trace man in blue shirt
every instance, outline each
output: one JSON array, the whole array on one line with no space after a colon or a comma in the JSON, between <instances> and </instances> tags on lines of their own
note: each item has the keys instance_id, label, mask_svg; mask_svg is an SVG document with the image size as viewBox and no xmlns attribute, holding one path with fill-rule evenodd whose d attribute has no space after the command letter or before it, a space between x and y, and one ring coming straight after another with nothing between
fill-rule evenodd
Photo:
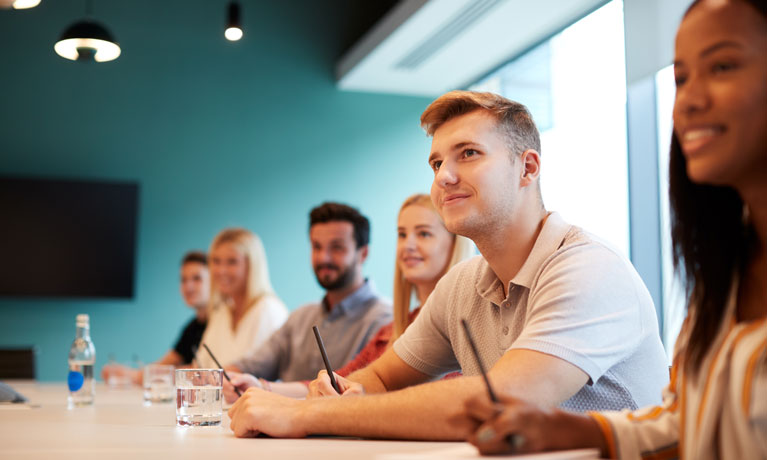
<instances>
[{"instance_id":1,"label":"man in blue shirt","mask_svg":"<svg viewBox=\"0 0 767 460\"><path fill-rule=\"evenodd\" d=\"M318 282L327 292L321 301L304 305L292 313L284 325L271 336L254 354L228 366L233 383L225 382L224 392L227 400L231 402L237 398L233 385L242 390L255 386L294 396L306 395L306 386L298 381L313 379L324 365L311 329L316 324L325 340L326 350L331 363L340 367L356 355L384 324L391 322L391 304L377 294L372 282L364 278L362 268L369 251L370 225L368 219L353 208L340 203L324 203L310 211L311 262ZM295 383L272 384L276 380Z\"/></svg>"}]
</instances>

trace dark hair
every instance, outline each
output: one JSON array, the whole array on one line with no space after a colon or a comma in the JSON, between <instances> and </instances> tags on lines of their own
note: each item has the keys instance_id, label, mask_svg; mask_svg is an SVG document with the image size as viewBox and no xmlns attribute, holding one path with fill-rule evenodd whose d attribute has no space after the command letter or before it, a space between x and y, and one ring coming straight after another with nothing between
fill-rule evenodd
<instances>
[{"instance_id":1,"label":"dark hair","mask_svg":"<svg viewBox=\"0 0 767 460\"><path fill-rule=\"evenodd\" d=\"M356 209L344 204L331 202L326 202L311 210L310 215L310 228L316 224L320 223L335 222L348 222L352 224L357 248L363 247L368 245L370 240L370 225L369 220Z\"/></svg>"},{"instance_id":2,"label":"dark hair","mask_svg":"<svg viewBox=\"0 0 767 460\"><path fill-rule=\"evenodd\" d=\"M188 263L198 263L207 266L207 257L206 253L201 251L194 250L186 253L182 259L181 266L182 266Z\"/></svg>"},{"instance_id":3,"label":"dark hair","mask_svg":"<svg viewBox=\"0 0 767 460\"><path fill-rule=\"evenodd\" d=\"M734 276L740 273L748 253L748 229L743 222L743 201L735 190L729 187L695 184L688 178L686 170L686 160L683 155L677 137L673 134L671 147L669 173L670 181L669 185L674 266L684 281L689 305L692 309L693 324L689 343L692 368L698 368L715 337L723 319Z\"/></svg>"}]
</instances>

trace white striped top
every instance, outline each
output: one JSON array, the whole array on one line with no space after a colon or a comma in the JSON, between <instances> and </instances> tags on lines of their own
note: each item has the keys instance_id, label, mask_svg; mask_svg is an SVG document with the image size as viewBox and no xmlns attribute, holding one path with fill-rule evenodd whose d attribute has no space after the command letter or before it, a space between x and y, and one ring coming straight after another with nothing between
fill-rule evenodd
<instances>
[{"instance_id":1,"label":"white striped top","mask_svg":"<svg viewBox=\"0 0 767 460\"><path fill-rule=\"evenodd\" d=\"M634 411L591 413L603 430L612 458L627 459L665 459L678 458L701 459L729 458L742 460L767 459L767 318L746 322L736 322L737 283L734 283L723 324L695 376L684 371L686 351L691 325L689 317L683 326L675 348L670 384L664 391L664 404Z\"/></svg>"}]
</instances>

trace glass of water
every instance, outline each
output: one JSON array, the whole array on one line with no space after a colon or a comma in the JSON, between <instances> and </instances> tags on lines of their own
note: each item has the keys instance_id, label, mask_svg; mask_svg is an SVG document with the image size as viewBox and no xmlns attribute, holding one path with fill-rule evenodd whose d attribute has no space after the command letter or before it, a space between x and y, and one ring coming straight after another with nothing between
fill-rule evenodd
<instances>
[{"instance_id":1,"label":"glass of water","mask_svg":"<svg viewBox=\"0 0 767 460\"><path fill-rule=\"evenodd\" d=\"M143 390L144 404L149 405L156 403L167 403L173 401L174 393L174 372L175 368L173 365L157 364L147 364L143 370Z\"/></svg>"},{"instance_id":2,"label":"glass of water","mask_svg":"<svg viewBox=\"0 0 767 460\"><path fill-rule=\"evenodd\" d=\"M175 375L176 399L176 418L178 426L216 426L221 424L222 417L223 369L177 369Z\"/></svg>"}]
</instances>

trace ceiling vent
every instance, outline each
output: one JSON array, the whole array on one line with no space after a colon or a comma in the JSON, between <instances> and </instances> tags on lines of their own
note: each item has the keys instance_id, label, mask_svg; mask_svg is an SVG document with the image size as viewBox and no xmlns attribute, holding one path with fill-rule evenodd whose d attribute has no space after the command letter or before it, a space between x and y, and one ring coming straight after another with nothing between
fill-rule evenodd
<instances>
[{"instance_id":1,"label":"ceiling vent","mask_svg":"<svg viewBox=\"0 0 767 460\"><path fill-rule=\"evenodd\" d=\"M603 5L607 0L401 0L338 61L336 68L337 86L342 90L373 92L433 97L454 89L466 88L480 78Z\"/></svg>"},{"instance_id":2,"label":"ceiling vent","mask_svg":"<svg viewBox=\"0 0 767 460\"><path fill-rule=\"evenodd\" d=\"M490 12L492 9L505 0L473 0L457 13L441 28L432 33L428 38L397 63L395 67L399 69L410 70L415 69L445 46L452 40L456 38L469 29L481 18Z\"/></svg>"}]
</instances>

